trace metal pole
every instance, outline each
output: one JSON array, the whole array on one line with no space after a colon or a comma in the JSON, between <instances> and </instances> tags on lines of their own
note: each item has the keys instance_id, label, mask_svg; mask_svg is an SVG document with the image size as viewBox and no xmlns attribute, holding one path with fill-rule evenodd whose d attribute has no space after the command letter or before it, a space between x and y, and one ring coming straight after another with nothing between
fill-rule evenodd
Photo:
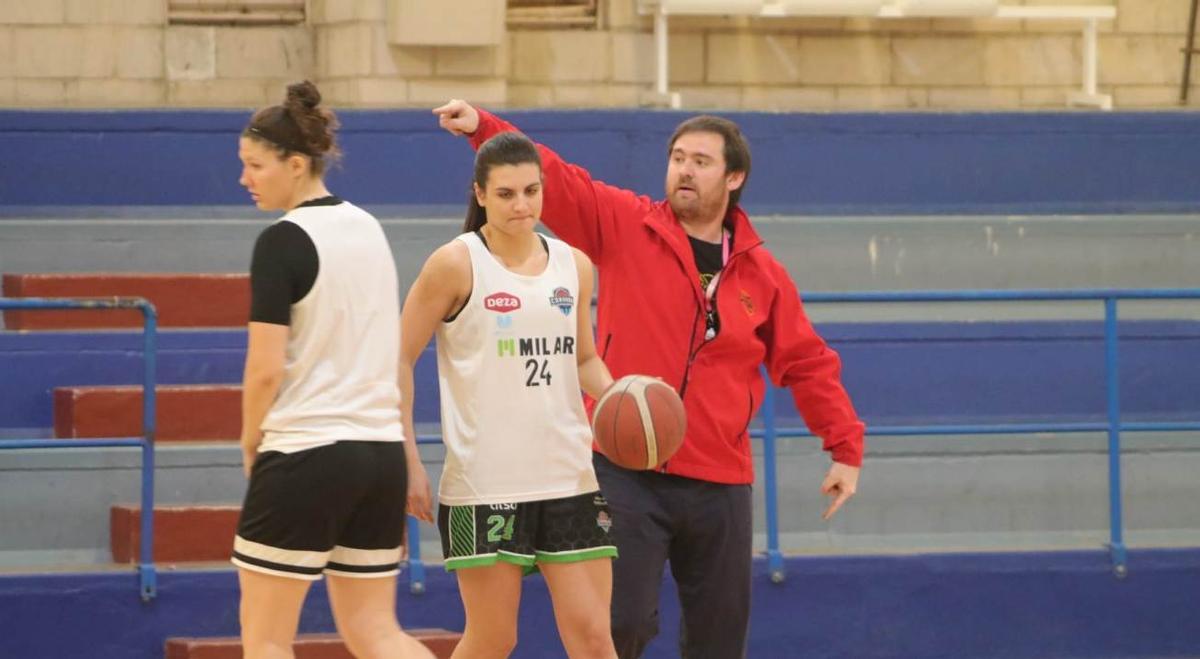
<instances>
[{"instance_id":1,"label":"metal pole","mask_svg":"<svg viewBox=\"0 0 1200 659\"><path fill-rule=\"evenodd\" d=\"M425 567L421 558L420 537L420 531L419 520L409 514L407 518L407 529L406 536L408 551L409 583L410 594L421 594L425 592Z\"/></svg>"},{"instance_id":2,"label":"metal pole","mask_svg":"<svg viewBox=\"0 0 1200 659\"><path fill-rule=\"evenodd\" d=\"M655 38L657 67L656 74L656 91L659 95L666 96L668 92L668 24L666 8L660 3L656 8L654 19L654 34Z\"/></svg>"},{"instance_id":3,"label":"metal pole","mask_svg":"<svg viewBox=\"0 0 1200 659\"><path fill-rule=\"evenodd\" d=\"M155 466L156 408L156 346L157 314L155 309L149 302L139 305L144 316L143 340L144 344L142 470L141 517L141 543L139 564L140 590L143 601L148 601L156 597L156 574L153 555L154 475Z\"/></svg>"},{"instance_id":4,"label":"metal pole","mask_svg":"<svg viewBox=\"0 0 1200 659\"><path fill-rule=\"evenodd\" d=\"M1124 577L1127 571L1126 560L1126 549L1123 542L1122 499L1120 453L1119 367L1118 354L1117 300L1113 297L1105 298L1105 379L1107 392L1107 403L1109 454L1110 539L1109 545L1114 574L1118 577Z\"/></svg>"},{"instance_id":5,"label":"metal pole","mask_svg":"<svg viewBox=\"0 0 1200 659\"><path fill-rule=\"evenodd\" d=\"M785 579L782 555L779 548L779 541L776 472L777 474L775 411L775 387L767 380L762 413L763 425L763 442L765 511L767 530L767 548L768 568L771 581L775 583L782 583Z\"/></svg>"}]
</instances>

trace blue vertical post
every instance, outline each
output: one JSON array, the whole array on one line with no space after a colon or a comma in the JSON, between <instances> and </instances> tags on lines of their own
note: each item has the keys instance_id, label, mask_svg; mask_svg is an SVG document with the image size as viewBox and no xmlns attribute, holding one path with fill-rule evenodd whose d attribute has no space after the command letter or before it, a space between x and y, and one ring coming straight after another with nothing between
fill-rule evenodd
<instances>
[{"instance_id":1,"label":"blue vertical post","mask_svg":"<svg viewBox=\"0 0 1200 659\"><path fill-rule=\"evenodd\" d=\"M763 430L763 454L765 493L765 511L767 531L767 552L769 576L773 583L782 583L785 578L782 556L779 546L778 513L777 506L777 477L775 405L776 389L768 379L762 408Z\"/></svg>"},{"instance_id":2,"label":"blue vertical post","mask_svg":"<svg viewBox=\"0 0 1200 659\"><path fill-rule=\"evenodd\" d=\"M1107 392L1107 411L1109 450L1110 541L1109 546L1114 573L1118 577L1124 577L1127 571L1126 558L1126 550L1123 540L1120 427L1118 343L1117 298L1110 296L1105 298L1105 379Z\"/></svg>"},{"instance_id":3,"label":"blue vertical post","mask_svg":"<svg viewBox=\"0 0 1200 659\"><path fill-rule=\"evenodd\" d=\"M144 301L138 305L144 315L143 340L143 360L144 364L143 385L143 414L142 469L140 558L139 565L140 591L143 601L149 601L156 596L156 574L153 556L154 475L155 463L154 447L156 432L156 347L157 313L153 305Z\"/></svg>"},{"instance_id":4,"label":"blue vertical post","mask_svg":"<svg viewBox=\"0 0 1200 659\"><path fill-rule=\"evenodd\" d=\"M407 519L407 530L406 534L408 551L409 583L409 589L412 594L421 594L425 592L425 567L421 558L420 537L420 523L416 517L409 515Z\"/></svg>"}]
</instances>

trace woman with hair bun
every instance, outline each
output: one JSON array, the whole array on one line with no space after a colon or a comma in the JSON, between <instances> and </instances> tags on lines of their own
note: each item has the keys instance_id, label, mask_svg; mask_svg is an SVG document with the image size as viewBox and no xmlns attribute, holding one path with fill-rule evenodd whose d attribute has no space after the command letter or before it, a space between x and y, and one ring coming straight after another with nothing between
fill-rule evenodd
<instances>
[{"instance_id":1,"label":"woman with hair bun","mask_svg":"<svg viewBox=\"0 0 1200 659\"><path fill-rule=\"evenodd\" d=\"M398 284L393 255L379 223L372 215L328 192L321 174L338 157L336 116L320 105L321 94L310 81L289 85L284 103L256 111L239 139L240 179L259 209L286 213L258 236L251 263L251 308L244 378L241 443L249 484L234 543L233 562L238 568L241 593L240 616L244 656L251 659L291 658L300 612L310 584L327 574L329 598L337 628L352 653L359 658L433 657L425 647L402 631L395 616L396 579L403 546L407 490L429 491L414 445L401 420L398 380L399 340Z\"/></svg>"}]
</instances>

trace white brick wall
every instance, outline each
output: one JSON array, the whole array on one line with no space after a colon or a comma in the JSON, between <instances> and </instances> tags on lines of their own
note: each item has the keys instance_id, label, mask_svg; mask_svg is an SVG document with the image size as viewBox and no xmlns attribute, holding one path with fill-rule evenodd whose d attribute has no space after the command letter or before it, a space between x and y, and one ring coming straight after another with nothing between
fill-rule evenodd
<instances>
[{"instance_id":1,"label":"white brick wall","mask_svg":"<svg viewBox=\"0 0 1200 659\"><path fill-rule=\"evenodd\" d=\"M166 92L168 104L177 106L194 107L221 107L251 109L280 103L283 99L287 83L292 81L266 81L247 79L236 79L230 80L210 79L208 80L178 80L168 83Z\"/></svg>"},{"instance_id":2,"label":"white brick wall","mask_svg":"<svg viewBox=\"0 0 1200 659\"><path fill-rule=\"evenodd\" d=\"M492 105L584 107L638 106L652 99L655 64L650 18L636 14L636 0L601 0L600 29L523 29L509 32L502 45L493 47L393 46L387 40L388 0L310 0L308 25L260 27L166 26L166 0L0 0L0 106L141 106L256 107L280 101L284 84L306 77L316 80L332 104L391 107L425 107L456 95ZM756 19L714 16L674 18L671 25L669 79L690 108L787 110L954 109L1059 108L1079 85L1082 72L1079 23L964 19ZM1118 107L1176 107L1189 0L1018 0L1023 4L1106 4L1118 7L1119 20L1102 27L1100 91L1113 93Z\"/></svg>"},{"instance_id":3,"label":"white brick wall","mask_svg":"<svg viewBox=\"0 0 1200 659\"><path fill-rule=\"evenodd\" d=\"M66 19L64 0L3 0L0 4L0 24L11 25L48 24L62 24Z\"/></svg>"},{"instance_id":4,"label":"white brick wall","mask_svg":"<svg viewBox=\"0 0 1200 659\"><path fill-rule=\"evenodd\" d=\"M159 28L137 27L122 27L117 30L116 67L116 77L123 79L156 79L160 81L166 73L165 52L165 31Z\"/></svg>"},{"instance_id":5,"label":"white brick wall","mask_svg":"<svg viewBox=\"0 0 1200 659\"><path fill-rule=\"evenodd\" d=\"M1100 83L1104 85L1138 85L1179 83L1182 68L1181 40L1160 38L1149 36L1107 36L1100 39ZM1200 65L1200 57L1194 61Z\"/></svg>"},{"instance_id":6,"label":"white brick wall","mask_svg":"<svg viewBox=\"0 0 1200 659\"><path fill-rule=\"evenodd\" d=\"M371 26L370 31L371 63L371 71L374 76L385 76L389 77L406 76L427 77L433 75L435 49L431 47L413 46L389 46L385 25L380 24ZM486 75L486 73L480 73L476 75Z\"/></svg>"},{"instance_id":7,"label":"white brick wall","mask_svg":"<svg viewBox=\"0 0 1200 659\"><path fill-rule=\"evenodd\" d=\"M603 31L568 31L539 30L521 32L514 35L512 46L511 80L522 82L543 81L568 82L605 82L611 80L611 34Z\"/></svg>"},{"instance_id":8,"label":"white brick wall","mask_svg":"<svg viewBox=\"0 0 1200 659\"><path fill-rule=\"evenodd\" d=\"M74 100L77 105L88 107L141 107L162 105L166 100L166 86L157 80L90 79L78 80L74 91L75 95Z\"/></svg>"},{"instance_id":9,"label":"white brick wall","mask_svg":"<svg viewBox=\"0 0 1200 659\"><path fill-rule=\"evenodd\" d=\"M373 49L372 39L374 31L369 24L351 23L338 24L320 28L317 34L316 54L317 58L316 72L319 77L344 78L370 75L372 71Z\"/></svg>"},{"instance_id":10,"label":"white brick wall","mask_svg":"<svg viewBox=\"0 0 1200 659\"><path fill-rule=\"evenodd\" d=\"M504 80L493 78L466 78L457 80L417 79L409 82L409 104L425 107L433 107L442 103L451 98L463 98L487 106L504 105L507 99L507 86Z\"/></svg>"},{"instance_id":11,"label":"white brick wall","mask_svg":"<svg viewBox=\"0 0 1200 659\"><path fill-rule=\"evenodd\" d=\"M48 26L42 27L16 28L13 37L13 46L15 53L19 54L14 63L14 71L17 78L62 78L75 77L84 73L80 53L92 46L85 37L85 29L78 27L66 27Z\"/></svg>"},{"instance_id":12,"label":"white brick wall","mask_svg":"<svg viewBox=\"0 0 1200 659\"><path fill-rule=\"evenodd\" d=\"M491 47L441 47L433 48L434 73L439 77L490 76L506 77L509 69L510 51L506 38L504 45ZM392 50L407 50L394 47Z\"/></svg>"},{"instance_id":13,"label":"white brick wall","mask_svg":"<svg viewBox=\"0 0 1200 659\"><path fill-rule=\"evenodd\" d=\"M709 35L706 44L706 81L715 84L792 84L800 82L800 54L799 37L782 34L759 35L748 31L733 33L714 33Z\"/></svg>"},{"instance_id":14,"label":"white brick wall","mask_svg":"<svg viewBox=\"0 0 1200 659\"><path fill-rule=\"evenodd\" d=\"M971 37L906 37L897 37L892 40L893 61L894 65L892 83L903 86L936 85L942 86L958 85L967 86L984 84L984 64L985 40Z\"/></svg>"},{"instance_id":15,"label":"white brick wall","mask_svg":"<svg viewBox=\"0 0 1200 659\"><path fill-rule=\"evenodd\" d=\"M65 0L65 22L91 25L108 24L166 25L166 0Z\"/></svg>"},{"instance_id":16,"label":"white brick wall","mask_svg":"<svg viewBox=\"0 0 1200 659\"><path fill-rule=\"evenodd\" d=\"M168 80L207 80L216 78L216 43L215 28L206 26L172 26L166 29L164 37L164 51L166 75Z\"/></svg>"},{"instance_id":17,"label":"white brick wall","mask_svg":"<svg viewBox=\"0 0 1200 659\"><path fill-rule=\"evenodd\" d=\"M217 27L215 31L216 77L222 79L252 78L257 79L272 78L300 79L312 76L314 69L312 44L309 32L304 26L283 27Z\"/></svg>"},{"instance_id":18,"label":"white brick wall","mask_svg":"<svg viewBox=\"0 0 1200 659\"><path fill-rule=\"evenodd\" d=\"M817 85L877 86L889 84L892 73L892 53L887 39L876 36L835 37L831 36L806 36L799 39L799 80L804 85Z\"/></svg>"},{"instance_id":19,"label":"white brick wall","mask_svg":"<svg viewBox=\"0 0 1200 659\"><path fill-rule=\"evenodd\" d=\"M14 29L0 25L0 80L11 79L15 74L15 53L13 39ZM10 84L10 93L13 88Z\"/></svg>"},{"instance_id":20,"label":"white brick wall","mask_svg":"<svg viewBox=\"0 0 1200 659\"><path fill-rule=\"evenodd\" d=\"M1080 38L1060 35L1049 35L1041 37L1018 36L989 38L985 43L985 81L988 85L1005 86L1009 85L1032 86L1069 86L1079 84L1082 78L1082 70L1080 50Z\"/></svg>"}]
</instances>

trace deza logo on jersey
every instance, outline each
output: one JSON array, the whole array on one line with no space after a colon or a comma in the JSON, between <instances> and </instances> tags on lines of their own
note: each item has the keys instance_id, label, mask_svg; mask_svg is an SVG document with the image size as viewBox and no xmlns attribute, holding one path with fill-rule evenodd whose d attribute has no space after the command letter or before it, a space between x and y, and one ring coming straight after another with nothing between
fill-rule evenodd
<instances>
[{"instance_id":1,"label":"deza logo on jersey","mask_svg":"<svg viewBox=\"0 0 1200 659\"><path fill-rule=\"evenodd\" d=\"M506 313L521 309L521 302L519 298L514 295L503 292L499 292L485 297L483 301L485 309L501 313Z\"/></svg>"}]
</instances>

